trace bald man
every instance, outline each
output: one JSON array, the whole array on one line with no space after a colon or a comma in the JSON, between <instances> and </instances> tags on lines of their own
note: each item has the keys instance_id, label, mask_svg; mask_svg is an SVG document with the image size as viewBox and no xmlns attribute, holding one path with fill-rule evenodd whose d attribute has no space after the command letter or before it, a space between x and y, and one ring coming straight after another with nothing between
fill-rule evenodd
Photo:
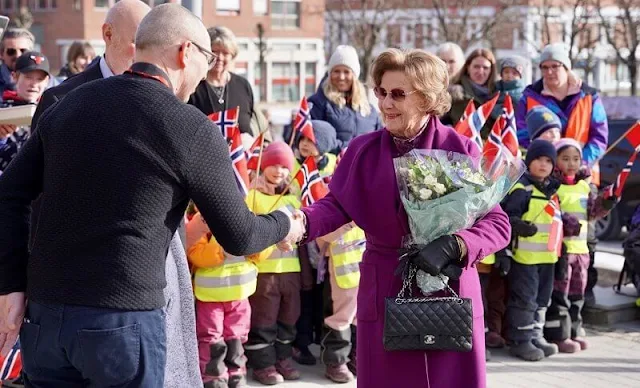
<instances>
[{"instance_id":1,"label":"bald man","mask_svg":"<svg viewBox=\"0 0 640 388\"><path fill-rule=\"evenodd\" d=\"M122 75L91 82L72 91L43 114L34 135L0 177L0 354L8 352L20 331L26 387L163 387L166 357L165 264L170 242L191 198L203 215L216 239L231 256L246 256L285 240L287 244L301 240L304 230L303 219L281 210L258 216L250 212L237 188L226 141L211 120L186 102L215 60L207 30L198 18L176 3L155 6L141 22L136 35L136 62ZM41 194L43 204L31 253L27 248L28 232L27 217L31 201Z\"/></svg>"},{"instance_id":2,"label":"bald man","mask_svg":"<svg viewBox=\"0 0 640 388\"><path fill-rule=\"evenodd\" d=\"M85 83L95 80L121 74L132 64L135 52L134 40L138 26L143 18L150 10L149 6L140 0L120 0L108 12L102 27L102 34L105 45L105 54L95 60L81 73L66 80L61 85L48 89L42 96L32 120L32 129L35 129L42 113L56 101L61 99L72 90Z\"/></svg>"}]
</instances>

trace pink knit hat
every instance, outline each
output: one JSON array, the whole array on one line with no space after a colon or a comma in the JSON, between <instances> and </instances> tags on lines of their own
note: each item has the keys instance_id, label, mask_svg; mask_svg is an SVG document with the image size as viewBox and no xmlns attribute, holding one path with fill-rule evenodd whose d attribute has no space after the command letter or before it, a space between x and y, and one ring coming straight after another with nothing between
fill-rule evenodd
<instances>
[{"instance_id":1,"label":"pink knit hat","mask_svg":"<svg viewBox=\"0 0 640 388\"><path fill-rule=\"evenodd\" d=\"M285 142L281 141L277 141L270 144L264 149L262 157L261 166L262 170L270 166L279 165L283 166L289 169L289 172L293 170L294 159L294 155L291 149Z\"/></svg>"},{"instance_id":2,"label":"pink knit hat","mask_svg":"<svg viewBox=\"0 0 640 388\"><path fill-rule=\"evenodd\" d=\"M573 147L578 150L581 158L583 149L580 143L574 139L572 138L563 138L554 143L555 147L558 152L558 153L563 149L567 147Z\"/></svg>"}]
</instances>

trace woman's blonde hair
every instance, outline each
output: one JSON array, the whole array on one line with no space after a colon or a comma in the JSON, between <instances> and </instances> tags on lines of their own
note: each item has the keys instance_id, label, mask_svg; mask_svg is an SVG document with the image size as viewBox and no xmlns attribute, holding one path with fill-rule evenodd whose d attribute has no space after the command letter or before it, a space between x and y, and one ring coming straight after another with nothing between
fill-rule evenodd
<instances>
[{"instance_id":1,"label":"woman's blonde hair","mask_svg":"<svg viewBox=\"0 0 640 388\"><path fill-rule=\"evenodd\" d=\"M207 30L210 37L212 46L216 44L220 44L229 51L234 59L238 55L239 49L236 38L234 34L229 28L221 26L215 26L217 27L212 27Z\"/></svg>"},{"instance_id":2,"label":"woman's blonde hair","mask_svg":"<svg viewBox=\"0 0 640 388\"><path fill-rule=\"evenodd\" d=\"M368 116L371 112L371 105L367 97L367 93L365 87L359 80L354 77L351 90L351 99L350 103L353 110L360 113L364 117ZM331 74L329 73L328 77L323 83L322 87L325 95L328 100L340 108L343 108L348 104L344 93L339 91L331 82Z\"/></svg>"},{"instance_id":3,"label":"woman's blonde hair","mask_svg":"<svg viewBox=\"0 0 640 388\"><path fill-rule=\"evenodd\" d=\"M412 86L423 98L422 110L429 114L440 116L449 111L451 107L451 97L447 90L449 83L449 76L446 64L437 56L420 49L403 50L391 48L381 53L375 60L372 66L371 75L375 86L379 88L383 75L388 71L399 71L404 73L410 81Z\"/></svg>"},{"instance_id":4,"label":"woman's blonde hair","mask_svg":"<svg viewBox=\"0 0 640 388\"><path fill-rule=\"evenodd\" d=\"M96 56L95 51L90 42L76 41L71 44L68 50L67 55L67 62L69 66L71 73L76 74L82 71L75 66L75 60L79 57L83 56L88 58L90 60Z\"/></svg>"},{"instance_id":5,"label":"woman's blonde hair","mask_svg":"<svg viewBox=\"0 0 640 388\"><path fill-rule=\"evenodd\" d=\"M473 60L478 57L482 57L488 60L491 64L491 68L488 80L487 79L486 85L490 91L495 90L496 76L497 73L496 68L496 61L495 57L491 51L487 49L481 48L472 51L468 56L463 66L456 76L452 83L459 83L462 76L469 77L469 68Z\"/></svg>"}]
</instances>

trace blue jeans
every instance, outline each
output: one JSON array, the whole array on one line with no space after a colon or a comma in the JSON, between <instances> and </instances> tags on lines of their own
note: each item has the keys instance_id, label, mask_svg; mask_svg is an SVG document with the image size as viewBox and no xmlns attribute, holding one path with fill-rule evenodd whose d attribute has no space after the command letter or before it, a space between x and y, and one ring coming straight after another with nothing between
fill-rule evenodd
<instances>
[{"instance_id":1,"label":"blue jeans","mask_svg":"<svg viewBox=\"0 0 640 388\"><path fill-rule=\"evenodd\" d=\"M165 315L163 310L139 311L131 311L57 304L46 304L29 301L26 316L20 332L25 382L26 387L40 388L75 387L142 387L159 388L163 386L166 357Z\"/></svg>"}]
</instances>

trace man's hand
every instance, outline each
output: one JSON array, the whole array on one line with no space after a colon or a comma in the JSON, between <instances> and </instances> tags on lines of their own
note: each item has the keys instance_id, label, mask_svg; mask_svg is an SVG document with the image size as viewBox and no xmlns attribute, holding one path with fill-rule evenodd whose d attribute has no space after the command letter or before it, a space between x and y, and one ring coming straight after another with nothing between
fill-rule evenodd
<instances>
[{"instance_id":1,"label":"man's hand","mask_svg":"<svg viewBox=\"0 0 640 388\"><path fill-rule=\"evenodd\" d=\"M17 127L16 125L4 124L6 125L0 125L0 139L3 139L9 136L16 131Z\"/></svg>"},{"instance_id":2,"label":"man's hand","mask_svg":"<svg viewBox=\"0 0 640 388\"><path fill-rule=\"evenodd\" d=\"M306 217L302 211L296 209L293 213L286 211L284 212L289 215L290 225L289 233L287 235L284 240L278 243L277 246L281 251L288 251L293 249L293 245L301 240L304 235L306 231Z\"/></svg>"},{"instance_id":3,"label":"man's hand","mask_svg":"<svg viewBox=\"0 0 640 388\"><path fill-rule=\"evenodd\" d=\"M0 295L0 357L6 357L18 339L19 332L25 313L26 306L25 301L25 292L15 292L5 295Z\"/></svg>"}]
</instances>

